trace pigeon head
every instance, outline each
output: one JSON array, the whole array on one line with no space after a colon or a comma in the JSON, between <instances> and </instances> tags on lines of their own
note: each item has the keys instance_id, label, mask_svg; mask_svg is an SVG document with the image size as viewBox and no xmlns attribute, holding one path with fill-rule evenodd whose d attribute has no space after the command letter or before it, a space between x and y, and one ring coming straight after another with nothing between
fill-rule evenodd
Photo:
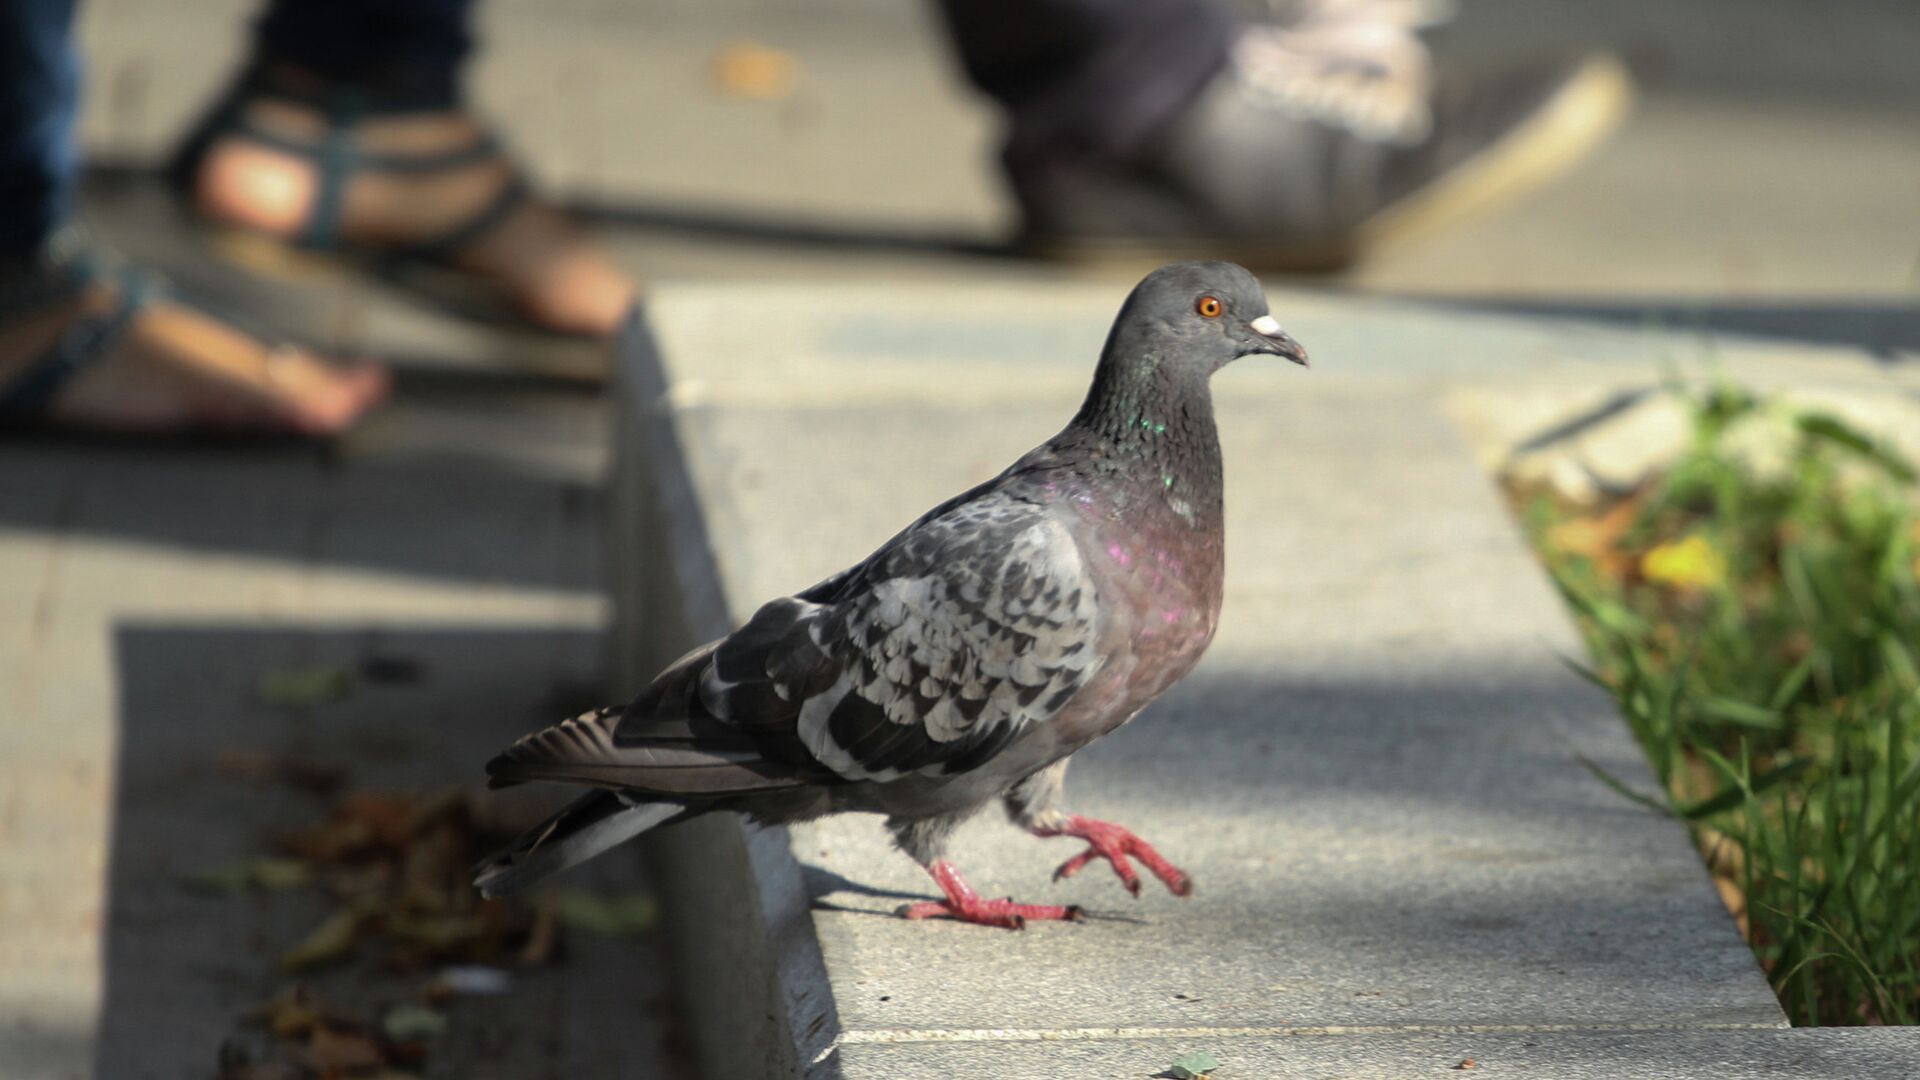
<instances>
[{"instance_id":1,"label":"pigeon head","mask_svg":"<svg viewBox=\"0 0 1920 1080\"><path fill-rule=\"evenodd\" d=\"M1306 351L1269 315L1262 286L1248 270L1228 262L1185 262L1166 265L1144 278L1127 297L1112 327L1086 399L1071 429L1091 433L1113 445L1132 446L1151 459L1171 453L1218 459L1217 438L1213 430L1210 375L1239 358L1252 355L1278 356L1306 366Z\"/></svg>"},{"instance_id":2,"label":"pigeon head","mask_svg":"<svg viewBox=\"0 0 1920 1080\"><path fill-rule=\"evenodd\" d=\"M1284 332L1270 313L1259 281L1245 268L1226 262L1184 262L1165 265L1142 280L1128 297L1116 321L1106 350L1109 362L1168 365L1208 375L1236 359L1253 355L1281 356L1305 367L1308 361L1304 347Z\"/></svg>"}]
</instances>

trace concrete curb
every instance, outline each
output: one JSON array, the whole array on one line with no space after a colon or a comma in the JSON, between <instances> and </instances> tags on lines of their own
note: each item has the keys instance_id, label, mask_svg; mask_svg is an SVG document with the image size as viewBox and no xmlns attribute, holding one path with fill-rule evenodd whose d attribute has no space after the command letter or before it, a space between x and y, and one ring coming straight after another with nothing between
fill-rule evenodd
<instances>
[{"instance_id":1,"label":"concrete curb","mask_svg":"<svg viewBox=\"0 0 1920 1080\"><path fill-rule=\"evenodd\" d=\"M808 1064L839 1035L836 1011L800 874L784 829L754 830L729 814L650 834L645 855L656 870L684 1004L699 1060L716 1076L769 1077L820 1076ZM615 449L608 510L611 551L637 548L645 557L613 557L611 586L615 592L612 671L616 698L632 697L663 667L689 648L727 632L730 621L705 527L706 517L687 470L655 340L642 308L634 308L619 338Z\"/></svg>"},{"instance_id":2,"label":"concrete curb","mask_svg":"<svg viewBox=\"0 0 1920 1080\"><path fill-rule=\"evenodd\" d=\"M915 926L911 940L891 920L858 917L881 913L916 880L854 827L834 823L749 833L730 819L660 833L653 841L701 1064L716 1075L787 1077L974 1075L997 1062L1063 1077L1127 1075L1149 1060L1172 1060L1185 1042L1233 1047L1246 1065L1288 1075L1396 1075L1410 1054L1452 1054L1450 1039L1500 1050L1530 1075L1566 1075L1625 1064L1671 1043L1674 1069L1648 1075L1826 1075L1793 1062L1801 1053L1751 1035L1785 1025L1749 954L1712 898L1703 869L1671 822L1636 821L1616 803L1594 803L1567 777L1569 747L1637 776L1645 768L1609 703L1538 681L1539 665L1495 660L1459 682L1446 670L1449 634L1483 632L1517 601L1520 624L1551 626L1544 638L1496 634L1481 645L1576 648L1566 617L1537 582L1508 597L1478 598L1454 584L1420 599L1410 625L1440 618L1434 605L1474 604L1461 627L1414 642L1395 670L1370 671L1362 683L1315 683L1351 670L1354 648L1372 638L1380 612L1325 629L1344 644L1274 670L1325 715L1304 739L1333 740L1334 759L1350 770L1367 741L1401 731L1414 769L1453 769L1469 791L1481 778L1470 748L1492 739L1519 738L1496 756L1550 767L1544 787L1516 787L1509 823L1484 817L1469 794L1460 802L1464 843L1495 846L1408 864L1408 848L1352 850L1368 885L1413 898L1373 914L1297 908L1335 936L1324 941L1274 937L1271 922L1245 924L1303 984L1187 1010L1140 993L1150 971L1167 971L1166 989L1190 973L1156 966L1183 955L1236 967L1236 986L1261 992L1261 952L1233 955L1245 921L1314 899L1312 892L1250 907L1229 888L1203 913L1162 901L1129 927L1108 923L1099 942L1066 934L989 943L973 927ZM795 505L816 505L832 492L796 487L830 480L866 442L827 425L886 419L882 439L914 430L911 358L878 382L818 360L844 339L845 325L820 331L768 360L763 380L695 332L726 300L692 289L673 293L665 355L659 329L636 316L621 360L621 413L612 513L620 687L626 693L683 650L726 631L730 589L760 591L790 575L820 571L806 559L756 566L750 528L733 499L756 502L755 521L791 523ZM1380 398L1377 376L1362 393L1337 382L1314 400L1345 419L1328 420L1306 445L1347 445L1343 427L1365 416L1421 430L1385 441L1413 447L1452 447L1398 482L1404 494L1470 458L1457 431L1443 435L1433 377ZM1523 564L1512 525L1497 514L1483 481L1449 473L1466 517L1427 524L1472 543L1493 543L1494 562L1455 559L1447 573L1508 572ZM1168 736L1129 731L1131 750L1099 755L1150 791L1182 751ZM1170 699L1160 715L1260 711L1269 686L1215 677L1205 699ZM1330 568L1335 589L1359 571L1394 578L1433 554L1427 540L1400 538L1350 566ZM774 462L766 481L734 457L741 437L823 453L820 476ZM1883 1065L1902 1035L1869 1043L1819 1042L1858 1075L1897 1076ZM1384 836L1378 825L1327 824L1310 799L1287 827L1337 844ZM992 373L977 376L979 402L930 402L931 435L955 447L940 417L970 416L992 400ZM1269 570L1242 603L1259 605L1252 619L1286 621L1272 604L1303 584L1292 578L1276 585ZM1350 501L1332 508L1346 523L1318 526L1290 540L1322 551L1364 517ZM1034 853L995 850L984 889L996 876L1032 881ZM1511 845L1574 843L1546 870ZM1204 828L1246 829L1246 809L1227 799ZM1422 926L1445 917L1469 929L1449 931L1450 949L1436 954ZM1372 978L1404 1001L1328 992ZM1503 930L1471 927L1531 926L1526 950L1507 956ZM1372 710L1372 730L1343 745L1345 715ZM899 472L903 499L925 498L929 476ZM1074 1002L1061 996L1075 970L1099 992ZM1500 915L1506 887L1545 890ZM833 548L878 522L833 526ZM1428 706L1411 703L1435 685L1455 696ZM1371 917L1404 922L1372 943ZM1459 987L1435 960L1458 955ZM797 386L800 403L787 413L779 387ZM680 348L704 349L691 378ZM841 387L858 388L854 405L835 404ZM960 990L996 986L997 1003ZM1539 966L1569 963L1573 982ZM1371 475L1366 462L1343 465L1350 477ZM1580 839L1581 822L1614 839ZM1373 413L1354 405L1361 397L1389 406ZM1534 822L1524 815L1544 811L1567 820ZM1563 1050L1534 1048L1578 1036Z\"/></svg>"}]
</instances>

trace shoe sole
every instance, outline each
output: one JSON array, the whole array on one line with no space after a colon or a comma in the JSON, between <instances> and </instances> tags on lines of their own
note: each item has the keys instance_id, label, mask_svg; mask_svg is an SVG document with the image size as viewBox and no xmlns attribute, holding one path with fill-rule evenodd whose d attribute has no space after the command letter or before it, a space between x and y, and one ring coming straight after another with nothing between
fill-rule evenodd
<instances>
[{"instance_id":1,"label":"shoe sole","mask_svg":"<svg viewBox=\"0 0 1920 1080\"><path fill-rule=\"evenodd\" d=\"M1354 251L1368 251L1423 235L1470 217L1487 208L1543 186L1572 169L1617 130L1630 111L1634 97L1633 82L1622 62L1605 54L1589 57L1540 110L1518 127L1428 186L1383 210L1356 229Z\"/></svg>"},{"instance_id":2,"label":"shoe sole","mask_svg":"<svg viewBox=\"0 0 1920 1080\"><path fill-rule=\"evenodd\" d=\"M1366 254L1439 230L1548 183L1578 164L1622 124L1634 100L1633 82L1622 62L1602 53L1586 59L1565 82L1530 118L1432 183L1381 210L1340 241L1305 245L1283 242L1246 244L1223 239L1189 238L1167 240L1035 237L1019 241L1021 252L1039 257L1081 263L1129 264L1181 259L1227 259L1262 269L1285 272L1321 273L1342 269Z\"/></svg>"}]
</instances>

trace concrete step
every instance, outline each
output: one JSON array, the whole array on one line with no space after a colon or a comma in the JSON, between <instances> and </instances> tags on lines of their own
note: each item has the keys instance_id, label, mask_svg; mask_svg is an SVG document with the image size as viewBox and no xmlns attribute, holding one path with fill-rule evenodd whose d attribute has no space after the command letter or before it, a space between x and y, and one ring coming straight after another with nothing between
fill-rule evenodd
<instances>
[{"instance_id":1,"label":"concrete step","mask_svg":"<svg viewBox=\"0 0 1920 1080\"><path fill-rule=\"evenodd\" d=\"M1197 877L1197 895L1182 901L1152 888L1136 903L1100 872L1052 886L1048 872L1074 849L1034 841L985 814L960 831L954 858L983 894L1086 904L1096 920L1011 933L890 917L902 901L933 896L931 884L864 815L754 834L716 818L662 834L690 1005L708 1067L739 1076L1148 1075L1188 1049L1233 1048L1256 1074L1346 1075L1498 1051L1524 1075L1554 1075L1670 1038L1672 1062L1726 1060L1734 1075L1758 1075L1795 1052L1750 1038L1786 1022L1679 824L1641 812L1595 780L1582 758L1649 790L1654 782L1610 701L1567 669L1579 639L1450 412L1470 412L1474 392L1558 394L1570 403L1664 377L1645 332L1286 293L1274 311L1317 357L1312 374L1247 361L1215 380L1228 476L1229 566L1225 612L1216 645L1196 673L1135 724L1078 754L1067 794L1076 811L1129 823ZM1121 292L1108 287L690 287L662 289L629 337L614 491L616 651L628 693L667 659L862 556L931 504L986 477L1059 427L1077 404ZM1864 357L1735 341L1719 350L1733 370L1776 382L1812 371L1869 386L1891 378Z\"/></svg>"}]
</instances>

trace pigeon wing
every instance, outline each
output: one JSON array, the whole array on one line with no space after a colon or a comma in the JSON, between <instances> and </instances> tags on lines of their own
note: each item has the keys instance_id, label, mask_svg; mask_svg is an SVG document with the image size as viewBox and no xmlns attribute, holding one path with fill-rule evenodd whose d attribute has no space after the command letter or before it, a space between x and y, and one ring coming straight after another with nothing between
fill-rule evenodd
<instances>
[{"instance_id":1,"label":"pigeon wing","mask_svg":"<svg viewBox=\"0 0 1920 1080\"><path fill-rule=\"evenodd\" d=\"M1099 613L1094 585L1069 529L1043 507L1000 493L991 492L942 508L897 537L866 563L803 594L766 604L748 625L720 644L700 684L699 697L709 714L744 731L787 724L811 758L841 779L886 781L911 773L951 774L976 768L1022 732L1053 717L1100 668Z\"/></svg>"},{"instance_id":2,"label":"pigeon wing","mask_svg":"<svg viewBox=\"0 0 1920 1080\"><path fill-rule=\"evenodd\" d=\"M565 780L668 796L741 794L803 784L891 780L915 772L955 774L981 765L1020 733L1053 717L1100 668L1099 612L1093 583L1069 530L1040 506L990 490L939 507L862 563L800 594L770 601L734 634L691 652L661 674L645 694L624 709L597 710L526 736L488 765L495 785L538 779Z\"/></svg>"}]
</instances>

